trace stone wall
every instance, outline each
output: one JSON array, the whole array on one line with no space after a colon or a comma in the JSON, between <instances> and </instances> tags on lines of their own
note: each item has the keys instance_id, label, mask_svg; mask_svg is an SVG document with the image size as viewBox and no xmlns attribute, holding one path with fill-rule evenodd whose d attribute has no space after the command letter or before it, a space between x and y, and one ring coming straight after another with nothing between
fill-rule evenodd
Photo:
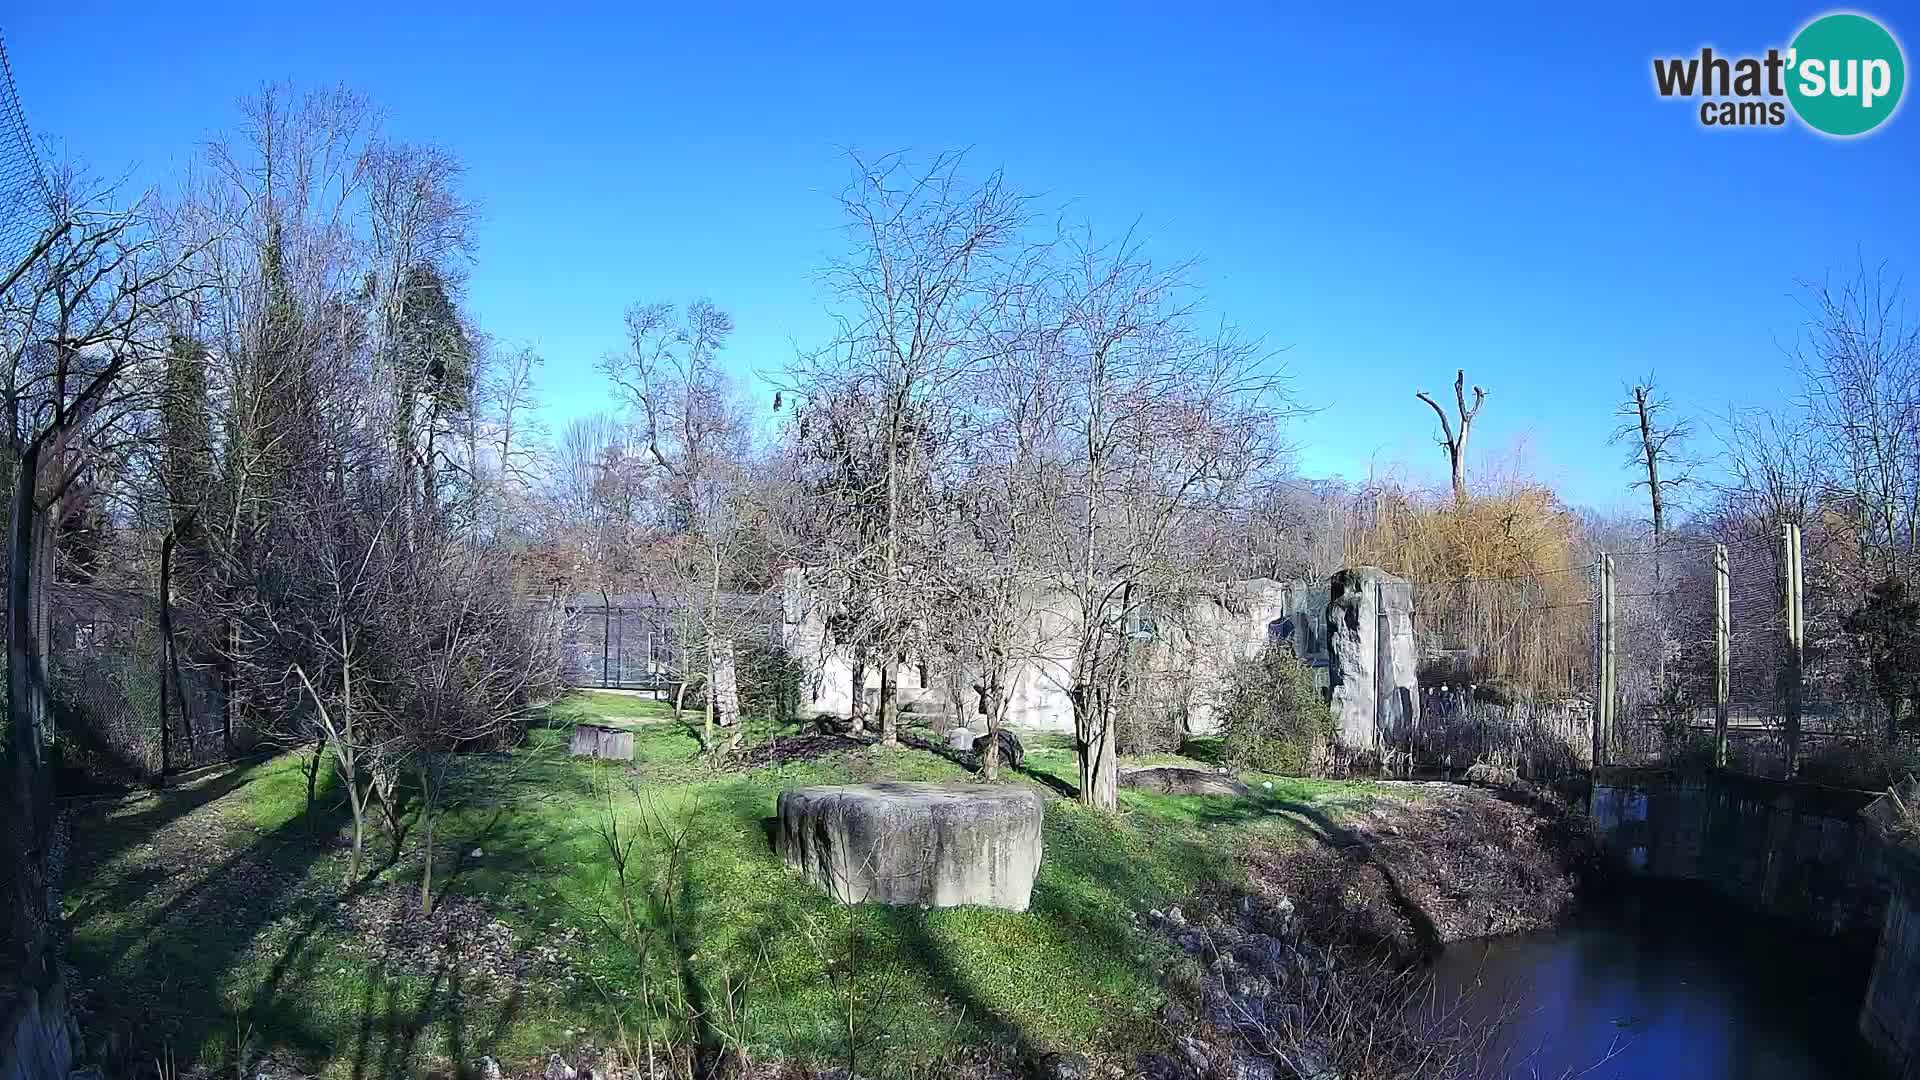
<instances>
[{"instance_id":1,"label":"stone wall","mask_svg":"<svg viewBox=\"0 0 1920 1080\"><path fill-rule=\"evenodd\" d=\"M1591 818L1607 846L1641 876L1702 882L1719 893L1768 914L1788 918L1824 934L1857 936L1867 941L1880 932L1890 893L1890 874L1883 844L1861 815L1874 793L1731 775L1685 776L1663 770L1614 768L1596 771L1590 802Z\"/></svg>"},{"instance_id":2,"label":"stone wall","mask_svg":"<svg viewBox=\"0 0 1920 1080\"><path fill-rule=\"evenodd\" d=\"M1269 640L1288 642L1305 660L1324 655L1325 641L1318 635L1327 590L1307 583L1256 579L1225 584L1216 595L1196 597L1182 611L1145 613L1151 626L1139 644L1147 674L1133 697L1133 703L1177 713L1184 731L1202 735L1214 730L1213 712L1225 674L1238 659L1255 656ZM1023 729L1069 732L1075 727L1069 689L1080 624L1073 597L1063 591L1033 593L1022 600L1030 617L1021 634L1008 692L1008 722ZM808 571L790 567L783 578L783 643L805 666L800 704L803 714L847 716L854 692L850 649L831 640L822 611L823 599ZM903 708L925 713L952 713L956 697L966 723L978 720L974 672L957 672L958 687L946 682L954 677L909 658L901 668L896 694ZM869 666L861 691L873 701L879 690L879 670Z\"/></svg>"},{"instance_id":3,"label":"stone wall","mask_svg":"<svg viewBox=\"0 0 1920 1080\"><path fill-rule=\"evenodd\" d=\"M1860 1032L1886 1064L1893 1080L1920 1080L1920 858L1905 852L1890 852L1895 884L1877 949L1872 976L1860 1014Z\"/></svg>"},{"instance_id":4,"label":"stone wall","mask_svg":"<svg viewBox=\"0 0 1920 1080\"><path fill-rule=\"evenodd\" d=\"M1374 566L1343 569L1332 576L1324 618L1329 655L1330 703L1338 742L1346 750L1382 760L1395 752L1410 751L1420 715L1411 584Z\"/></svg>"},{"instance_id":5,"label":"stone wall","mask_svg":"<svg viewBox=\"0 0 1920 1080\"><path fill-rule=\"evenodd\" d=\"M10 996L0 995L0 1080L66 1080L73 1063L73 1033L64 981L58 978L43 992L29 988Z\"/></svg>"}]
</instances>

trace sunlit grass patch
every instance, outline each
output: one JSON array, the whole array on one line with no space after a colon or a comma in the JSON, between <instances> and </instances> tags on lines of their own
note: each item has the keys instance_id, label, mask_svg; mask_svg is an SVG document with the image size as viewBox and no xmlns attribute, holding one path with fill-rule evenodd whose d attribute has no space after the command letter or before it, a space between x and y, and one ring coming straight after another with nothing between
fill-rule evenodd
<instances>
[{"instance_id":1,"label":"sunlit grass patch","mask_svg":"<svg viewBox=\"0 0 1920 1080\"><path fill-rule=\"evenodd\" d=\"M922 749L861 746L750 769L715 761L700 748L697 713L673 723L660 702L588 691L559 701L514 755L476 755L467 762L481 795L451 810L438 829L436 879L510 929L515 949L556 951L567 975L524 986L500 985L457 957L437 971L400 971L370 959L342 920L344 798L327 764L308 815L304 751L287 754L204 786L94 810L80 828L68 899L76 959L109 986L100 998L107 1021L215 1065L228 1064L235 1030L252 1029L257 1050L280 1049L327 1076L387 1075L490 1054L504 1062L532 1062L569 1045L607 1045L623 1031L673 1028L635 1004L671 985L711 1002L735 991L745 1006L731 1035L749 1041L756 1055L844 1065L850 1043L867 1062L936 1062L957 1052L1122 1051L1151 1029L1169 959L1157 939L1135 931L1135 914L1241 882L1243 841L1314 836L1300 808L1322 816L1381 795L1372 785L1249 775L1250 797L1180 797L1123 791L1119 815L1091 811L1060 795L1079 783L1070 738L1023 732L1027 762L1000 779L1048 790L1044 858L1028 912L840 906L783 868L767 829L784 788L889 779L977 783L964 761ZM636 718L632 763L574 759L566 753L572 723ZM612 820L630 845L629 884L650 952L644 964L634 954L606 834ZM400 858L361 889L416 888L421 854L411 838ZM749 719L745 746L801 736L799 728ZM1198 756L1161 759L1206 768Z\"/></svg>"}]
</instances>

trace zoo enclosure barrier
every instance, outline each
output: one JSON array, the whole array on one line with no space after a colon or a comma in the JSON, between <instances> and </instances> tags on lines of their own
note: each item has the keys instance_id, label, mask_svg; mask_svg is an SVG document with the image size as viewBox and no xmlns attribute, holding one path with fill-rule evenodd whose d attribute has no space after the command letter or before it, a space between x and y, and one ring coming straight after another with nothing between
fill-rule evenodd
<instances>
[{"instance_id":1,"label":"zoo enclosure barrier","mask_svg":"<svg viewBox=\"0 0 1920 1080\"><path fill-rule=\"evenodd\" d=\"M1759 776L1800 777L1847 786L1880 786L1888 762L1913 749L1912 731L1889 741L1885 706L1874 693L1869 665L1847 623L1863 598L1855 554L1830 532L1787 524L1776 533L1728 540L1677 540L1648 551L1606 554L1594 566L1595 616L1593 694L1597 712L1592 751L1596 764L1728 769Z\"/></svg>"},{"instance_id":2,"label":"zoo enclosure barrier","mask_svg":"<svg viewBox=\"0 0 1920 1080\"><path fill-rule=\"evenodd\" d=\"M177 608L172 612L179 681L175 685L171 664L163 674L163 653L156 599L151 595L118 588L63 582L49 588L48 677L53 733L65 789L147 783L165 774L250 754L257 742L250 726L234 723L215 648L218 628ZM163 713L161 698L163 681L170 698Z\"/></svg>"},{"instance_id":3,"label":"zoo enclosure barrier","mask_svg":"<svg viewBox=\"0 0 1920 1080\"><path fill-rule=\"evenodd\" d=\"M701 666L700 643L704 638L706 607L701 597L680 598L649 593L583 593L557 598L564 612L560 634L561 676L566 684L580 688L649 690L665 695ZM781 606L778 593L723 593L719 607L727 630L738 644L753 638L777 645L782 641Z\"/></svg>"}]
</instances>

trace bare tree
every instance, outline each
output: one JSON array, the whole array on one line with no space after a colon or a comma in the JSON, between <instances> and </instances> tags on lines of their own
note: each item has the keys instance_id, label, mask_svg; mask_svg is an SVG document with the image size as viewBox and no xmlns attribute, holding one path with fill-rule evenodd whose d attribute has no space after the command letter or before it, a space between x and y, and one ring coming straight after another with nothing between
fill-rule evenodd
<instances>
[{"instance_id":1,"label":"bare tree","mask_svg":"<svg viewBox=\"0 0 1920 1080\"><path fill-rule=\"evenodd\" d=\"M663 474L666 505L660 508L660 527L679 542L667 546L677 581L686 594L701 597L698 628L703 647L704 713L703 746L716 748L715 725L732 730L729 748L739 740L739 713L732 609L723 607L723 593L731 572L729 553L740 534L743 517L745 424L734 393L717 360L733 330L732 319L708 300L695 300L679 315L667 304L634 305L627 311L628 350L604 359L600 366L636 415L636 428L654 467Z\"/></svg>"},{"instance_id":2,"label":"bare tree","mask_svg":"<svg viewBox=\"0 0 1920 1080\"><path fill-rule=\"evenodd\" d=\"M1058 298L1060 316L1050 361L1064 392L1055 420L1058 462L1045 486L1055 494L1049 546L1065 601L1064 622L1073 629L1064 679L1074 706L1082 801L1109 810L1117 805L1116 707L1130 694L1127 677L1138 641L1155 636L1161 619L1171 623L1220 568L1193 544L1197 525L1231 511L1248 483L1281 457L1276 435L1288 403L1261 347L1224 329L1208 335L1194 328L1180 266L1170 271L1154 268L1130 237L1110 246L1076 243Z\"/></svg>"},{"instance_id":3,"label":"bare tree","mask_svg":"<svg viewBox=\"0 0 1920 1080\"><path fill-rule=\"evenodd\" d=\"M1064 404L1047 361L1054 330L1011 293L1009 306L996 321L984 366L968 381L968 438L951 440L953 472L945 500L950 512L937 515L933 560L921 580L939 613L928 622L941 647L923 646L923 656L945 658L958 723L975 710L986 717L987 736L981 758L984 778L995 781L1000 764L1001 738L1019 677L1035 678L1047 657L1047 641L1035 626L1057 594L1057 577L1049 564L1043 529L1052 508L1046 494L1055 423Z\"/></svg>"},{"instance_id":4,"label":"bare tree","mask_svg":"<svg viewBox=\"0 0 1920 1080\"><path fill-rule=\"evenodd\" d=\"M1884 270L1860 270L1849 283L1808 286L1810 313L1805 336L1796 353L1804 384L1804 405L1811 430L1821 442L1836 471L1828 482L1849 500L1857 517L1862 558L1882 577L1897 573L1903 561L1920 553L1920 320L1910 319L1901 300L1899 281L1889 280Z\"/></svg>"},{"instance_id":5,"label":"bare tree","mask_svg":"<svg viewBox=\"0 0 1920 1080\"><path fill-rule=\"evenodd\" d=\"M1668 494L1692 484L1691 461L1686 455L1684 445L1694 432L1689 421L1666 419L1672 405L1660 392L1653 376L1649 375L1624 389L1627 395L1616 411L1623 421L1610 438L1612 443L1629 443L1628 465L1644 475L1633 484L1645 490L1649 499L1652 535L1656 548L1663 542L1666 530Z\"/></svg>"},{"instance_id":6,"label":"bare tree","mask_svg":"<svg viewBox=\"0 0 1920 1080\"><path fill-rule=\"evenodd\" d=\"M7 570L8 706L5 748L9 819L3 858L11 879L9 937L14 969L33 986L51 977L46 853L50 826L47 589L53 575L55 528L95 456L129 434L128 421L145 406L144 391L166 346L160 315L201 287L141 199L122 209L111 186L93 187L70 170L56 174L48 225L24 258L0 277L0 330L12 489Z\"/></svg>"},{"instance_id":7,"label":"bare tree","mask_svg":"<svg viewBox=\"0 0 1920 1080\"><path fill-rule=\"evenodd\" d=\"M380 623L381 663L388 670L366 702L382 730L394 733L379 768L389 763L413 777L419 800L417 812L423 853L420 897L422 910L432 909L436 826L449 805L465 794L466 754L508 748L522 732L524 710L534 701L551 694L559 683L554 649L529 631L525 612L515 610L512 595L496 585L505 574L501 552L442 534L432 537L432 545L416 545L400 572L405 585L375 614ZM383 797L393 815L396 785L389 785Z\"/></svg>"},{"instance_id":8,"label":"bare tree","mask_svg":"<svg viewBox=\"0 0 1920 1080\"><path fill-rule=\"evenodd\" d=\"M976 185L964 179L961 154L944 154L918 169L899 155L853 160L855 176L840 198L850 242L848 255L823 272L824 281L841 304L839 337L827 347L802 358L788 374L788 390L816 415L828 410L869 429L843 428L846 449L872 444L879 467L871 477L844 470L836 492L847 500L844 510L860 521L861 544L835 567L843 586L835 593L856 633L854 702L861 707L867 661L879 668L878 718L883 744L897 744L897 690L901 666L926 623L913 571L936 484L932 480L956 392L984 361L984 328L1003 310L1009 291L1027 286L1033 250L1022 235L1029 219L1028 200L1010 189L997 172ZM841 454L840 465L857 465L860 459ZM853 417L852 409L869 410L866 418Z\"/></svg>"},{"instance_id":9,"label":"bare tree","mask_svg":"<svg viewBox=\"0 0 1920 1080\"><path fill-rule=\"evenodd\" d=\"M1718 528L1723 534L1755 539L1773 537L1783 523L1804 524L1810 520L1825 484L1820 464L1807 450L1813 436L1800 416L1761 409L1730 409L1710 426L1720 445L1725 478L1718 486Z\"/></svg>"},{"instance_id":10,"label":"bare tree","mask_svg":"<svg viewBox=\"0 0 1920 1080\"><path fill-rule=\"evenodd\" d=\"M1446 410L1425 391L1418 391L1415 396L1429 405L1437 416L1441 431L1438 443L1444 450L1449 460L1452 490L1456 503L1464 503L1467 497L1465 458L1471 426L1484 402L1487 393L1477 385L1473 386L1474 402L1470 408L1466 402L1464 369L1457 371L1454 387L1458 426L1457 433Z\"/></svg>"},{"instance_id":11,"label":"bare tree","mask_svg":"<svg viewBox=\"0 0 1920 1080\"><path fill-rule=\"evenodd\" d=\"M494 504L495 536L503 539L513 530L528 528L529 505L550 463L549 429L540 414L541 402L536 382L544 360L533 348L503 349L489 348L489 365L477 389L480 400L476 435L483 444L474 453L477 468L485 471L486 500Z\"/></svg>"}]
</instances>

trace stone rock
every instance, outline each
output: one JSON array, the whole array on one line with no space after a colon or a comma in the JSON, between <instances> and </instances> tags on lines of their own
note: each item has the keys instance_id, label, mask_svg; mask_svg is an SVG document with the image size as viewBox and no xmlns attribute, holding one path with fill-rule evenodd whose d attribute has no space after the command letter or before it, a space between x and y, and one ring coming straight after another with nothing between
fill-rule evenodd
<instances>
[{"instance_id":1,"label":"stone rock","mask_svg":"<svg viewBox=\"0 0 1920 1080\"><path fill-rule=\"evenodd\" d=\"M1212 1069L1212 1057L1205 1043L1190 1035L1181 1035L1176 1037L1176 1044L1192 1070L1198 1075L1208 1075Z\"/></svg>"},{"instance_id":2,"label":"stone rock","mask_svg":"<svg viewBox=\"0 0 1920 1080\"><path fill-rule=\"evenodd\" d=\"M1303 1045L1290 1048L1279 1056L1279 1062L1288 1068L1298 1080L1342 1080L1342 1075L1331 1066L1329 1053L1324 1045L1310 1041Z\"/></svg>"},{"instance_id":3,"label":"stone rock","mask_svg":"<svg viewBox=\"0 0 1920 1080\"><path fill-rule=\"evenodd\" d=\"M1251 933L1230 948L1238 967L1251 974L1264 976L1283 970L1286 966L1291 952L1285 944L1265 933Z\"/></svg>"},{"instance_id":4,"label":"stone rock","mask_svg":"<svg viewBox=\"0 0 1920 1080\"><path fill-rule=\"evenodd\" d=\"M870 784L797 788L779 794L776 847L785 863L844 903L872 902L943 907L972 904L1016 911L1026 911L1041 860L1044 798L1037 789L1022 785L942 785L885 781Z\"/></svg>"},{"instance_id":5,"label":"stone rock","mask_svg":"<svg viewBox=\"0 0 1920 1080\"><path fill-rule=\"evenodd\" d=\"M1220 795L1237 796L1249 794L1249 788L1234 778L1203 770L1176 766L1149 766L1120 770L1118 781L1120 788L1172 795Z\"/></svg>"},{"instance_id":6,"label":"stone rock","mask_svg":"<svg viewBox=\"0 0 1920 1080\"><path fill-rule=\"evenodd\" d=\"M1335 725L1335 738L1347 752L1377 759L1390 748L1403 745L1419 718L1419 702L1410 582L1372 566L1343 569L1332 576L1325 620L1329 654L1330 705Z\"/></svg>"},{"instance_id":7,"label":"stone rock","mask_svg":"<svg viewBox=\"0 0 1920 1080\"><path fill-rule=\"evenodd\" d=\"M1495 787L1512 787L1518 785L1519 778L1513 771L1485 763L1476 763L1466 771L1465 778L1468 782Z\"/></svg>"},{"instance_id":8,"label":"stone rock","mask_svg":"<svg viewBox=\"0 0 1920 1080\"><path fill-rule=\"evenodd\" d=\"M1043 1074L1050 1080L1090 1080L1093 1075L1093 1067L1091 1062L1084 1054L1048 1054L1042 1061Z\"/></svg>"},{"instance_id":9,"label":"stone rock","mask_svg":"<svg viewBox=\"0 0 1920 1080\"><path fill-rule=\"evenodd\" d=\"M1277 1074L1275 1066L1269 1060L1244 1054L1236 1055L1233 1065L1233 1080L1274 1080Z\"/></svg>"},{"instance_id":10,"label":"stone rock","mask_svg":"<svg viewBox=\"0 0 1920 1080\"><path fill-rule=\"evenodd\" d=\"M976 737L975 733L963 726L950 731L947 736L947 742L950 749L960 752L971 752L974 748Z\"/></svg>"},{"instance_id":11,"label":"stone rock","mask_svg":"<svg viewBox=\"0 0 1920 1080\"><path fill-rule=\"evenodd\" d=\"M1024 766L1024 746L1016 734L1010 730L1003 728L996 735L999 745L999 765L1019 769ZM974 752L984 757L986 735L977 737L974 746Z\"/></svg>"},{"instance_id":12,"label":"stone rock","mask_svg":"<svg viewBox=\"0 0 1920 1080\"><path fill-rule=\"evenodd\" d=\"M576 1080L576 1071L556 1052L550 1056L549 1061L543 1076L545 1080Z\"/></svg>"},{"instance_id":13,"label":"stone rock","mask_svg":"<svg viewBox=\"0 0 1920 1080\"><path fill-rule=\"evenodd\" d=\"M501 1080L502 1071L498 1062L490 1056L484 1056L474 1063L474 1073L478 1080Z\"/></svg>"},{"instance_id":14,"label":"stone rock","mask_svg":"<svg viewBox=\"0 0 1920 1080\"><path fill-rule=\"evenodd\" d=\"M574 728L570 743L571 756L622 760L633 760L633 732L598 724L578 723Z\"/></svg>"}]
</instances>

